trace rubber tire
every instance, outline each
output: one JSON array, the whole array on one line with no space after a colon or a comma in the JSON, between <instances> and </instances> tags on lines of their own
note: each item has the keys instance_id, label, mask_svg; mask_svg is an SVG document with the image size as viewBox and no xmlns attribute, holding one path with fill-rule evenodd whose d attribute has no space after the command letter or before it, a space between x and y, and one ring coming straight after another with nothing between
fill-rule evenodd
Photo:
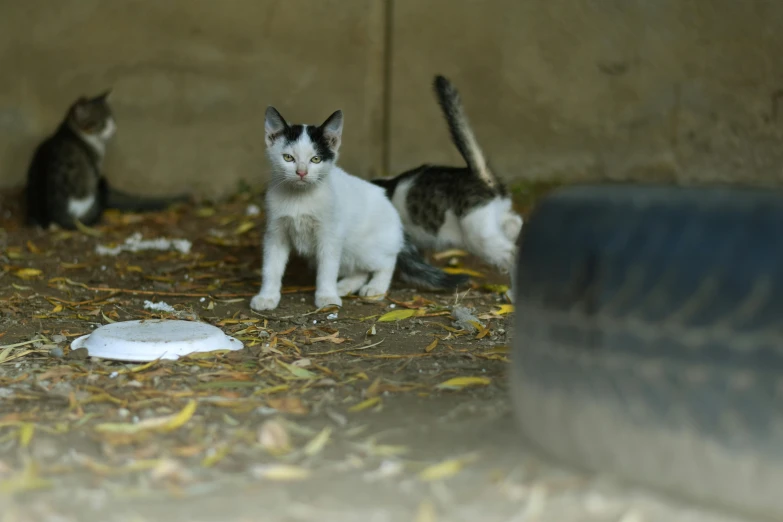
<instances>
[{"instance_id":1,"label":"rubber tire","mask_svg":"<svg viewBox=\"0 0 783 522\"><path fill-rule=\"evenodd\" d=\"M779 192L747 189L609 185L569 187L544 198L527 222L520 237L515 294L516 311L511 386L516 414L525 437L561 463L623 478L686 498L774 520L783 520L783 233L783 196Z\"/></svg>"}]
</instances>

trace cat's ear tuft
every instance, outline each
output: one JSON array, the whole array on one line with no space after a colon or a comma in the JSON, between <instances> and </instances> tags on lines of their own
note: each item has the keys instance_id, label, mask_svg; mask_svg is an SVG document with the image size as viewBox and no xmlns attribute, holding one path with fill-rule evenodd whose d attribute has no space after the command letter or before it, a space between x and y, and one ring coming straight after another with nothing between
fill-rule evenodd
<instances>
[{"instance_id":1,"label":"cat's ear tuft","mask_svg":"<svg viewBox=\"0 0 783 522\"><path fill-rule=\"evenodd\" d=\"M112 89L110 88L105 91L94 98L95 101L106 102L111 94L112 94Z\"/></svg>"},{"instance_id":2,"label":"cat's ear tuft","mask_svg":"<svg viewBox=\"0 0 783 522\"><path fill-rule=\"evenodd\" d=\"M340 148L343 126L343 114L341 110L336 110L321 126L322 132L332 150L336 151Z\"/></svg>"},{"instance_id":3,"label":"cat's ear tuft","mask_svg":"<svg viewBox=\"0 0 783 522\"><path fill-rule=\"evenodd\" d=\"M273 107L269 106L266 110L265 115L265 130L267 146L270 146L283 131L288 127L287 123L280 113Z\"/></svg>"}]
</instances>

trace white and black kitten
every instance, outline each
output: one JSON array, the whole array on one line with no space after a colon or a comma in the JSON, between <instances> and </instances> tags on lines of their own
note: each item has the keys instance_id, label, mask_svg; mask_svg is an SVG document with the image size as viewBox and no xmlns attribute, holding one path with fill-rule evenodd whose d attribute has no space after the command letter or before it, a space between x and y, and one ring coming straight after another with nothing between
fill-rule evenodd
<instances>
[{"instance_id":1,"label":"white and black kitten","mask_svg":"<svg viewBox=\"0 0 783 522\"><path fill-rule=\"evenodd\" d=\"M451 82L442 76L435 76L434 87L438 100L447 121L453 142L467 163L467 167L453 167L424 165L391 178L371 180L376 184L386 189L388 195L399 212L406 232L419 248L463 248L513 276L516 256L516 241L523 223L522 217L513 210L511 198L502 182L496 177L478 143L466 117L458 92ZM510 299L513 294L510 290L507 294Z\"/></svg>"},{"instance_id":2,"label":"white and black kitten","mask_svg":"<svg viewBox=\"0 0 783 522\"><path fill-rule=\"evenodd\" d=\"M131 211L144 211L161 210L173 203L188 200L186 195L169 198L141 197L124 193L109 187L102 173L102 164L107 144L116 131L116 124L107 100L109 91L92 98L82 97L72 104L56 132L45 140L36 148L28 170L26 187L27 217L28 224L46 227L53 223L67 229L75 228L75 219L88 226L99 221L104 210L108 208Z\"/></svg>"},{"instance_id":3,"label":"white and black kitten","mask_svg":"<svg viewBox=\"0 0 783 522\"><path fill-rule=\"evenodd\" d=\"M414 284L431 287L453 287L465 282L464 278L452 276L424 262L415 247L406 241L399 215L383 190L369 182L349 174L336 165L343 129L342 111L335 111L321 126L303 125L289 125L276 109L268 107L265 117L265 138L272 175L266 194L266 229L263 246L262 285L258 294L251 299L250 307L257 311L277 308L281 297L282 278L292 249L317 267L315 305L320 308L329 305L342 305L341 297L357 292L361 296L383 298L388 290L397 267L403 279Z\"/></svg>"}]
</instances>

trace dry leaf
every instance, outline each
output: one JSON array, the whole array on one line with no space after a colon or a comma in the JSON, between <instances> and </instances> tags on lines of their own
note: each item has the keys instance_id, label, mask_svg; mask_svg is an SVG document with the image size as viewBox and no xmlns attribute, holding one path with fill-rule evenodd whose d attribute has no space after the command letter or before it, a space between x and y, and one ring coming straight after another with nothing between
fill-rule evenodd
<instances>
[{"instance_id":1,"label":"dry leaf","mask_svg":"<svg viewBox=\"0 0 783 522\"><path fill-rule=\"evenodd\" d=\"M252 229L256 226L256 223L252 221L246 221L242 223L234 230L234 235L241 235L247 232Z\"/></svg>"},{"instance_id":2,"label":"dry leaf","mask_svg":"<svg viewBox=\"0 0 783 522\"><path fill-rule=\"evenodd\" d=\"M273 455L282 455L290 452L292 448L288 431L284 424L278 419L271 419L264 422L259 429L259 442L266 451Z\"/></svg>"},{"instance_id":3,"label":"dry leaf","mask_svg":"<svg viewBox=\"0 0 783 522\"><path fill-rule=\"evenodd\" d=\"M267 401L268 406L280 412L301 415L307 414L309 410L299 397L281 397L279 398L268 398Z\"/></svg>"},{"instance_id":4,"label":"dry leaf","mask_svg":"<svg viewBox=\"0 0 783 522\"><path fill-rule=\"evenodd\" d=\"M349 408L348 411L353 413L362 411L368 409L381 403L380 397L372 397L365 400Z\"/></svg>"},{"instance_id":5,"label":"dry leaf","mask_svg":"<svg viewBox=\"0 0 783 522\"><path fill-rule=\"evenodd\" d=\"M484 274L470 269L462 268L455 268L448 267L441 269L445 272L451 274L462 274L480 278L485 278Z\"/></svg>"},{"instance_id":6,"label":"dry leaf","mask_svg":"<svg viewBox=\"0 0 783 522\"><path fill-rule=\"evenodd\" d=\"M19 443L20 447L25 448L29 446L33 438L34 434L35 428L34 424L30 423L25 423L20 426L18 437L19 435Z\"/></svg>"},{"instance_id":7,"label":"dry leaf","mask_svg":"<svg viewBox=\"0 0 783 522\"><path fill-rule=\"evenodd\" d=\"M423 350L427 353L431 352L437 347L439 340L440 339L436 338Z\"/></svg>"},{"instance_id":8,"label":"dry leaf","mask_svg":"<svg viewBox=\"0 0 783 522\"><path fill-rule=\"evenodd\" d=\"M465 459L451 459L429 466L419 473L419 479L423 481L434 481L452 477L461 471L465 464Z\"/></svg>"},{"instance_id":9,"label":"dry leaf","mask_svg":"<svg viewBox=\"0 0 783 522\"><path fill-rule=\"evenodd\" d=\"M321 452L330 439L332 429L327 426L317 435L306 444L303 450L306 456L313 456Z\"/></svg>"},{"instance_id":10,"label":"dry leaf","mask_svg":"<svg viewBox=\"0 0 783 522\"><path fill-rule=\"evenodd\" d=\"M311 474L310 470L297 466L280 464L268 465L257 466L251 469L252 474L258 478L263 478L278 481L296 481L308 478Z\"/></svg>"},{"instance_id":11,"label":"dry leaf","mask_svg":"<svg viewBox=\"0 0 783 522\"><path fill-rule=\"evenodd\" d=\"M493 310L492 313L496 315L505 315L513 312L514 310L514 305L510 304L502 304L504 305L499 305L497 310Z\"/></svg>"},{"instance_id":12,"label":"dry leaf","mask_svg":"<svg viewBox=\"0 0 783 522\"><path fill-rule=\"evenodd\" d=\"M431 500L425 500L420 503L416 516L415 522L437 522L437 516L435 507Z\"/></svg>"},{"instance_id":13,"label":"dry leaf","mask_svg":"<svg viewBox=\"0 0 783 522\"><path fill-rule=\"evenodd\" d=\"M42 276L43 274L42 270L34 268L22 268L15 271L14 274L17 277L24 280L28 280L35 279Z\"/></svg>"},{"instance_id":14,"label":"dry leaf","mask_svg":"<svg viewBox=\"0 0 783 522\"><path fill-rule=\"evenodd\" d=\"M367 388L365 393L366 397L375 397L380 395L381 391L381 383L382 381L380 377L379 377L374 380L372 384Z\"/></svg>"},{"instance_id":15,"label":"dry leaf","mask_svg":"<svg viewBox=\"0 0 783 522\"><path fill-rule=\"evenodd\" d=\"M88 226L84 224L79 220L75 218L74 223L77 229L81 232L87 235L94 237L101 237L103 233L94 228Z\"/></svg>"},{"instance_id":16,"label":"dry leaf","mask_svg":"<svg viewBox=\"0 0 783 522\"><path fill-rule=\"evenodd\" d=\"M178 413L171 415L142 420L135 424L125 423L105 423L97 425L95 428L98 432L121 434L134 434L146 431L154 431L167 432L175 430L187 423L192 417L196 410L197 404L196 400L192 400Z\"/></svg>"},{"instance_id":17,"label":"dry leaf","mask_svg":"<svg viewBox=\"0 0 783 522\"><path fill-rule=\"evenodd\" d=\"M454 257L464 257L468 255L466 251L458 249L451 249L436 253L432 257L436 260L440 260L449 258Z\"/></svg>"},{"instance_id":18,"label":"dry leaf","mask_svg":"<svg viewBox=\"0 0 783 522\"><path fill-rule=\"evenodd\" d=\"M454 377L437 385L436 388L443 389L461 389L472 386L484 386L491 383L491 379L487 377Z\"/></svg>"},{"instance_id":19,"label":"dry leaf","mask_svg":"<svg viewBox=\"0 0 783 522\"><path fill-rule=\"evenodd\" d=\"M400 309L398 310L394 310L383 315L376 320L379 322L390 322L397 321L420 315L424 315L422 311L414 309Z\"/></svg>"},{"instance_id":20,"label":"dry leaf","mask_svg":"<svg viewBox=\"0 0 783 522\"><path fill-rule=\"evenodd\" d=\"M276 363L284 368L289 371L292 375L298 379L317 379L318 375L306 369L298 367L299 366L290 365L280 360L276 360Z\"/></svg>"}]
</instances>

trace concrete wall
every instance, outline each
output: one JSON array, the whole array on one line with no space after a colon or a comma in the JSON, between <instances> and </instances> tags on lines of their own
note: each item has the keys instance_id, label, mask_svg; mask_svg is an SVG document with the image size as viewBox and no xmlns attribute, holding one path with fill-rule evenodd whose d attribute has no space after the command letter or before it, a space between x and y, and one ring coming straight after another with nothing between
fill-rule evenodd
<instances>
[{"instance_id":1,"label":"concrete wall","mask_svg":"<svg viewBox=\"0 0 783 522\"><path fill-rule=\"evenodd\" d=\"M779 183L783 178L783 58L783 4L773 0L413 0L62 0L0 1L0 186L20 186L33 146L55 127L73 98L114 86L113 104L120 128L107 160L107 176L120 187L150 193L177 191L185 184L202 194L221 195L234 191L240 178L252 183L264 181L263 110L272 103L290 120L318 123L338 107L346 112L342 165L366 177L434 161L458 162L429 86L436 71L450 76L460 89L476 132L498 170L507 178L618 178Z\"/></svg>"}]
</instances>

